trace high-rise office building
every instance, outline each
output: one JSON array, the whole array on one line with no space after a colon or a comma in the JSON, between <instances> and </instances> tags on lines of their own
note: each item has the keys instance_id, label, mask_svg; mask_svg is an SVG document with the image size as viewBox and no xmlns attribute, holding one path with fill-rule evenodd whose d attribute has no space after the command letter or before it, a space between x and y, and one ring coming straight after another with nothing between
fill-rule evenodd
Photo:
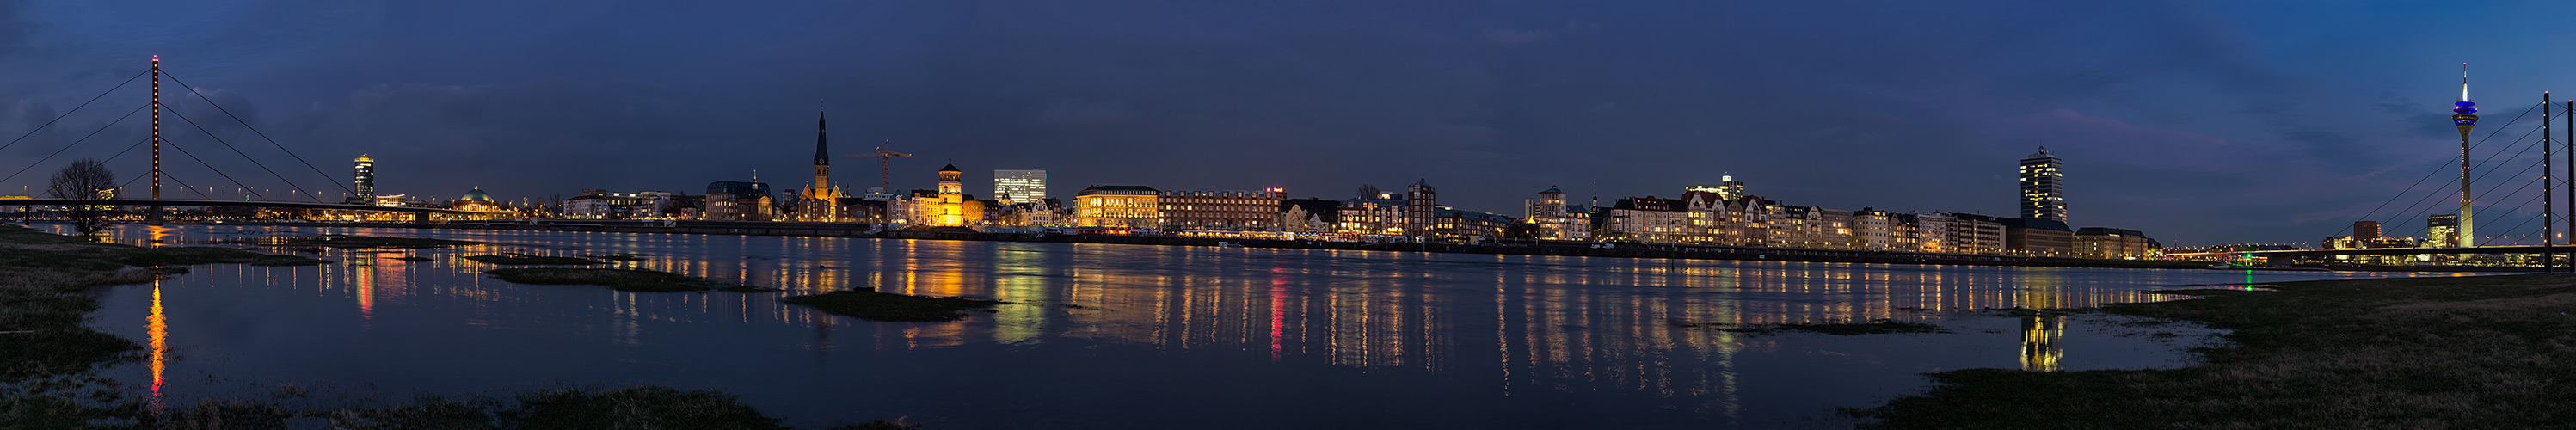
<instances>
[{"instance_id":1,"label":"high-rise office building","mask_svg":"<svg viewBox=\"0 0 2576 430\"><path fill-rule=\"evenodd\" d=\"M2377 221L2355 221L2352 226L2353 232L2352 238L2362 241L2370 241L2380 239L2383 233L2381 224Z\"/></svg>"},{"instance_id":2,"label":"high-rise office building","mask_svg":"<svg viewBox=\"0 0 2576 430\"><path fill-rule=\"evenodd\" d=\"M1004 205L1035 202L1047 199L1047 171L1040 169L998 169L994 171L993 192L994 198Z\"/></svg>"},{"instance_id":3,"label":"high-rise office building","mask_svg":"<svg viewBox=\"0 0 2576 430\"><path fill-rule=\"evenodd\" d=\"M352 196L348 200L357 204L369 204L373 202L376 196L375 189L375 177L372 158L368 154L363 154L354 160L355 164L355 177L354 182L356 195Z\"/></svg>"},{"instance_id":4,"label":"high-rise office building","mask_svg":"<svg viewBox=\"0 0 2576 430\"><path fill-rule=\"evenodd\" d=\"M2043 146L2037 152L2020 161L2021 216L2027 218L2047 219L2064 223L2067 219L2062 183L2062 162Z\"/></svg>"},{"instance_id":5,"label":"high-rise office building","mask_svg":"<svg viewBox=\"0 0 2576 430\"><path fill-rule=\"evenodd\" d=\"M2461 227L2461 217L2457 214L2442 214L2426 217L2427 228L2423 242L2426 247L2449 247L2462 246Z\"/></svg>"}]
</instances>

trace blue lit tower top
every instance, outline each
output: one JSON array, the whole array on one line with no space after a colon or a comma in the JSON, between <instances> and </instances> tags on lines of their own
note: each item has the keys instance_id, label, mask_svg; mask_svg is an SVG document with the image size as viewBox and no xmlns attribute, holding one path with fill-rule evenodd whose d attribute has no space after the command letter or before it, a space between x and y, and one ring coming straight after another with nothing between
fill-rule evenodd
<instances>
[{"instance_id":1,"label":"blue lit tower top","mask_svg":"<svg viewBox=\"0 0 2576 430\"><path fill-rule=\"evenodd\" d=\"M2456 126L2465 137L2476 124L2478 119L2475 103L2470 100L2468 92L2467 66L2464 62L2463 67L2462 88L2460 100L2455 103L2453 119Z\"/></svg>"}]
</instances>

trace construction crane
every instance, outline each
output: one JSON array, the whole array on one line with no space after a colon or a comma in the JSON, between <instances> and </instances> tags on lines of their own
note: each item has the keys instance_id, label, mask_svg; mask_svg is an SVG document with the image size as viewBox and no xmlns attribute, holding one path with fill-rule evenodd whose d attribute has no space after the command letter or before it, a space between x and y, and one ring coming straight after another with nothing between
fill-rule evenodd
<instances>
[{"instance_id":1,"label":"construction crane","mask_svg":"<svg viewBox=\"0 0 2576 430\"><path fill-rule=\"evenodd\" d=\"M879 158L881 162L881 191L889 195L895 194L891 186L890 162L893 158L912 157L913 154L896 152L885 149L885 145L880 145L873 153L845 155L849 157L860 157ZM891 141L887 139L886 143L890 145Z\"/></svg>"}]
</instances>

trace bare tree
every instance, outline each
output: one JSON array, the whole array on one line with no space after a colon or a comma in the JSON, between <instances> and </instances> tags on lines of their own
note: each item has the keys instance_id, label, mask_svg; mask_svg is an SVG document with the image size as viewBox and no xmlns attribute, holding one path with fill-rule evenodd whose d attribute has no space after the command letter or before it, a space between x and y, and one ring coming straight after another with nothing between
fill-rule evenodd
<instances>
[{"instance_id":1,"label":"bare tree","mask_svg":"<svg viewBox=\"0 0 2576 430\"><path fill-rule=\"evenodd\" d=\"M52 177L50 195L57 199L81 201L115 199L117 190L114 174L102 161L86 158L74 161ZM104 231L109 217L113 214L114 206L99 204L71 204L64 213L67 219L82 236L89 236Z\"/></svg>"},{"instance_id":2,"label":"bare tree","mask_svg":"<svg viewBox=\"0 0 2576 430\"><path fill-rule=\"evenodd\" d=\"M1357 192L1360 199L1375 199L1380 198L1382 191L1373 185L1363 184L1358 188Z\"/></svg>"}]
</instances>

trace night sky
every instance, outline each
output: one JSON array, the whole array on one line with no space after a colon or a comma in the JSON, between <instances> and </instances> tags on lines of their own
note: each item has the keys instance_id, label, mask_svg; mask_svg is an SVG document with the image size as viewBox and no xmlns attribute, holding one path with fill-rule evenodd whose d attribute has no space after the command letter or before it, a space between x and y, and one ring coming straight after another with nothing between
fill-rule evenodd
<instances>
[{"instance_id":1,"label":"night sky","mask_svg":"<svg viewBox=\"0 0 2576 430\"><path fill-rule=\"evenodd\" d=\"M150 56L330 175L315 174L198 101L176 108L299 184L338 193L356 154L377 158L380 192L451 197L477 185L503 200L568 196L588 188L702 193L708 181L760 178L781 189L801 187L811 155L817 101L828 105L835 153L854 154L892 139L898 189L930 188L944 161L968 171L968 191L988 195L991 168L1047 168L1057 198L1096 183L1191 189L1287 188L1293 197L1349 198L1362 183L1392 189L1426 178L1449 206L1520 216L1520 202L1553 185L1580 197L1665 196L1730 173L1762 197L1829 208L2014 214L2016 161L2043 144L2066 160L2072 225L2140 229L2168 244L2318 241L2444 164L2459 148L2447 112L2462 62L2472 63L2473 93L2497 125L2562 85L2576 31L2576 4L2411 2L1840 2L1064 1L748 2L526 1L0 2L0 139L14 138L144 69ZM145 102L141 81L0 153L0 173L18 170ZM137 117L1 185L14 195L74 157L107 157L146 135ZM246 184L288 187L171 117L164 133ZM854 192L877 183L874 159L838 158L835 179ZM178 157L170 171L193 185L230 185L194 162ZM2531 216L2481 211L2481 232L2494 233ZM140 175L148 160L138 151L110 161L122 176Z\"/></svg>"}]
</instances>

